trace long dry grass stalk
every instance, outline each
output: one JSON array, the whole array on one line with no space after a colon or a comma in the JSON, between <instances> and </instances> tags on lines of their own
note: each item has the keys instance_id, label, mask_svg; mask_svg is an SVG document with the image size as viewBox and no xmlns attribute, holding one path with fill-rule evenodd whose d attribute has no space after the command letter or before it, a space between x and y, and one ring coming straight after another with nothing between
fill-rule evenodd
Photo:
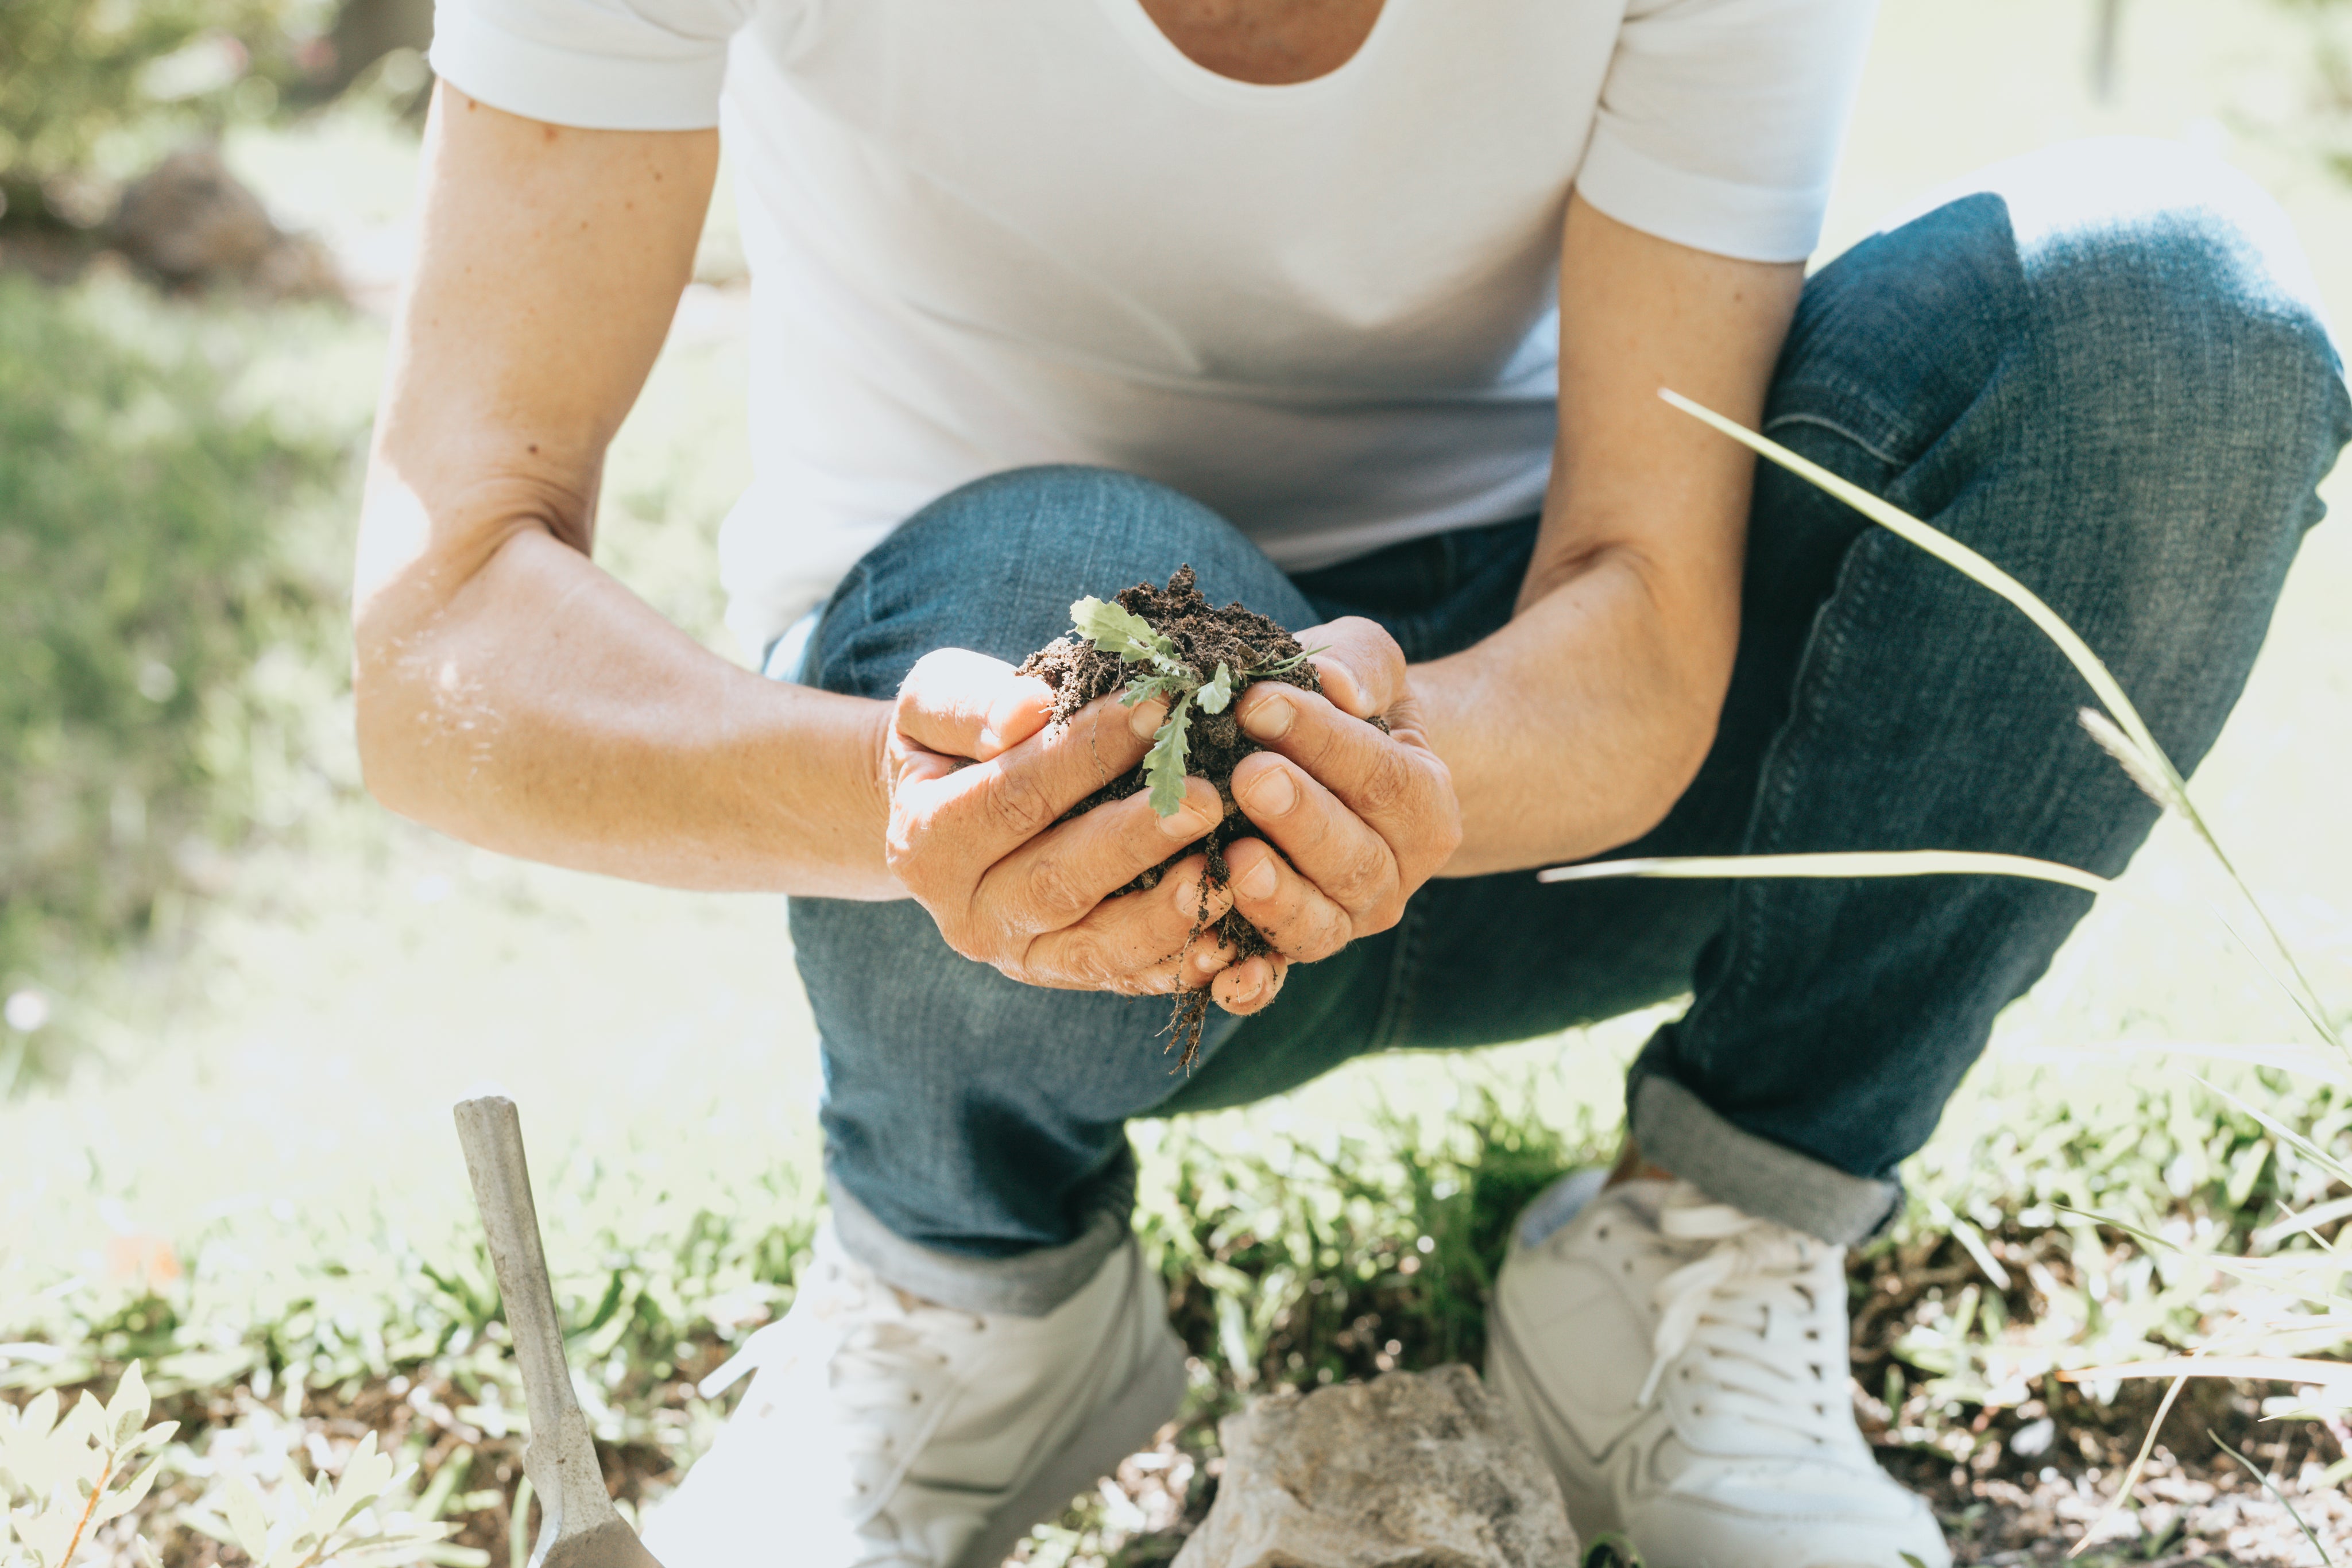
<instances>
[{"instance_id":1,"label":"long dry grass stalk","mask_svg":"<svg viewBox=\"0 0 2352 1568\"><path fill-rule=\"evenodd\" d=\"M2105 714L2086 714L2086 727L2160 806L2181 815L2252 910L2289 978L2279 982L2298 1010L2326 1042L2352 1056L2292 951L2189 797L2185 781L2112 672L2074 630L2041 598L1979 552L1845 479L1670 389L1660 389L1660 398L1854 507L1866 517L2011 603L2053 643L2088 684ZM1549 881L1581 880L1614 876L1869 876L1942 874L1964 871L2026 876L2102 891L2106 880L2026 857L1982 856L1970 867L1937 863L1916 854L1843 857L1708 857L1709 871L1675 870L1673 860L1626 861L1557 869L1541 873ZM1832 860L1845 861L1846 870L1802 869L1790 862Z\"/></svg>"},{"instance_id":2,"label":"long dry grass stalk","mask_svg":"<svg viewBox=\"0 0 2352 1568\"><path fill-rule=\"evenodd\" d=\"M2185 780L2112 672L2074 630L2041 598L1980 553L1861 487L1670 389L1660 389L1661 399L1855 508L1867 517L2011 604L2056 646L2091 688L2101 708L2082 710L2083 727L2158 805L2180 816L2251 908L2284 974L2275 972L2220 909L2213 912L2326 1042L2348 1056L2352 1054L2295 956L2189 796ZM2028 857L1950 852L1867 852L1638 859L1553 868L1538 874L1549 883L1621 877L1864 877L2005 873L2103 893L2111 883L2091 873ZM2342 1387L2352 1375L2342 1362L2288 1357L2200 1355L2078 1372L2072 1376L2168 1377L2173 1381L2137 1456L2105 1513L2069 1555L2078 1555L2128 1500L2154 1447L2157 1432L2189 1377L2237 1375ZM2342 1306L2331 1280L2322 1291L2305 1279L2273 1280L2326 1311ZM2271 1117L2253 1113L2268 1130L2299 1145L2351 1185L2352 1173ZM2254 1260L2211 1260L2242 1274L2262 1273ZM2288 1504L2289 1511L2318 1549L2317 1539ZM2231 1451L2273 1492L2267 1477Z\"/></svg>"},{"instance_id":3,"label":"long dry grass stalk","mask_svg":"<svg viewBox=\"0 0 2352 1568\"><path fill-rule=\"evenodd\" d=\"M2063 863L2016 855L1970 852L1906 851L1903 852L1846 852L1785 854L1636 858L1548 868L1537 874L1541 883L1563 883L1629 877L1673 879L1764 878L1837 879L1861 877L1902 877L1948 874L1999 874L2049 882L2099 894L2112 887L2108 879Z\"/></svg>"}]
</instances>

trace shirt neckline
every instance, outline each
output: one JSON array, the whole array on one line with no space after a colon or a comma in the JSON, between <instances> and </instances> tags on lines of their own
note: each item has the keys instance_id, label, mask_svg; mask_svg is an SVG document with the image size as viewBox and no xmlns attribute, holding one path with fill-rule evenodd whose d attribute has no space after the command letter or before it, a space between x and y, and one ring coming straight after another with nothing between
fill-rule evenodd
<instances>
[{"instance_id":1,"label":"shirt neckline","mask_svg":"<svg viewBox=\"0 0 2352 1568\"><path fill-rule=\"evenodd\" d=\"M1370 58L1394 27L1396 16L1411 0L1384 0L1371 27L1353 53L1334 69L1303 82L1277 84L1255 83L1227 77L1192 60L1160 30L1138 0L1097 0L1114 26L1162 77L1192 96L1225 106L1274 107L1309 103L1339 90L1367 69Z\"/></svg>"}]
</instances>

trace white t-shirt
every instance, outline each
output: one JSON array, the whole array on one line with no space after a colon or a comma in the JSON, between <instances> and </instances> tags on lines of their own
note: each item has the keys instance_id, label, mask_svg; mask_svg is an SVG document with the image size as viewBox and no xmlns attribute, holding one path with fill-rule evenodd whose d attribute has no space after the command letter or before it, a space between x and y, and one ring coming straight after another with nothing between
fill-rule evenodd
<instances>
[{"instance_id":1,"label":"white t-shirt","mask_svg":"<svg viewBox=\"0 0 2352 1568\"><path fill-rule=\"evenodd\" d=\"M1539 507L1554 438L1556 265L1569 189L1625 224L1696 248L1756 260L1800 260L1815 245L1875 0L1388 0L1359 53L1325 78L1276 88L1232 81L1183 57L1133 0L440 0L432 63L451 82L491 106L556 123L605 129L725 128L753 282L751 412L755 477L720 537L731 628L758 650L824 597L862 553L927 502L971 478L1035 462L1099 463L1161 480L1218 509L1288 569L1309 569L1412 537L1528 514Z\"/></svg>"}]
</instances>

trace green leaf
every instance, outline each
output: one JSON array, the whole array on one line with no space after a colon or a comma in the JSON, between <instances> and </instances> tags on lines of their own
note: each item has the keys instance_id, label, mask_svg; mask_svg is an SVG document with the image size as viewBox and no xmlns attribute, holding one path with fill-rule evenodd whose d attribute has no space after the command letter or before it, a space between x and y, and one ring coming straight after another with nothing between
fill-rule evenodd
<instances>
[{"instance_id":1,"label":"green leaf","mask_svg":"<svg viewBox=\"0 0 2352 1568\"><path fill-rule=\"evenodd\" d=\"M1247 673L1248 678L1253 680L1286 674L1301 666L1317 654L1328 651L1328 645L1319 645L1312 648L1303 648L1297 653L1264 666L1255 667Z\"/></svg>"},{"instance_id":2,"label":"green leaf","mask_svg":"<svg viewBox=\"0 0 2352 1568\"><path fill-rule=\"evenodd\" d=\"M140 1472L128 1487L106 1499L93 1515L92 1523L105 1522L133 1510L142 1501L151 1489L167 1456L159 1454Z\"/></svg>"},{"instance_id":3,"label":"green leaf","mask_svg":"<svg viewBox=\"0 0 2352 1568\"><path fill-rule=\"evenodd\" d=\"M1186 782L1192 696L1179 697L1160 727L1144 762L1151 805L1155 814L1163 819L1174 815L1182 806Z\"/></svg>"},{"instance_id":4,"label":"green leaf","mask_svg":"<svg viewBox=\"0 0 2352 1568\"><path fill-rule=\"evenodd\" d=\"M225 1479L222 1488L222 1509L241 1550L256 1563L263 1562L268 1552L269 1530L266 1509L247 1478L232 1470Z\"/></svg>"},{"instance_id":5,"label":"green leaf","mask_svg":"<svg viewBox=\"0 0 2352 1568\"><path fill-rule=\"evenodd\" d=\"M1176 646L1139 617L1115 603L1087 595L1071 605L1071 621L1079 633L1091 641L1098 650L1117 655L1129 663L1157 663L1174 659Z\"/></svg>"},{"instance_id":6,"label":"green leaf","mask_svg":"<svg viewBox=\"0 0 2352 1568\"><path fill-rule=\"evenodd\" d=\"M57 1429L59 1438L83 1442L97 1448L106 1448L109 1427L104 1408L89 1392L84 1391L71 1411Z\"/></svg>"},{"instance_id":7,"label":"green leaf","mask_svg":"<svg viewBox=\"0 0 2352 1568\"><path fill-rule=\"evenodd\" d=\"M105 1408L107 1422L111 1430L111 1446L118 1448L128 1443L144 1426L151 1408L151 1399L144 1380L141 1362L134 1360L121 1376L112 1398Z\"/></svg>"},{"instance_id":8,"label":"green leaf","mask_svg":"<svg viewBox=\"0 0 2352 1568\"><path fill-rule=\"evenodd\" d=\"M1121 706L1134 707L1146 701L1160 698L1172 702L1194 688L1188 677L1156 674L1129 683L1121 700Z\"/></svg>"},{"instance_id":9,"label":"green leaf","mask_svg":"<svg viewBox=\"0 0 2352 1568\"><path fill-rule=\"evenodd\" d=\"M1206 713L1216 714L1223 712L1233 698L1233 678L1226 664L1220 662L1211 681L1200 689L1199 705Z\"/></svg>"},{"instance_id":10,"label":"green leaf","mask_svg":"<svg viewBox=\"0 0 2352 1568\"><path fill-rule=\"evenodd\" d=\"M1628 1537L1613 1532L1591 1542L1582 1559L1583 1568L1643 1568L1643 1560Z\"/></svg>"}]
</instances>

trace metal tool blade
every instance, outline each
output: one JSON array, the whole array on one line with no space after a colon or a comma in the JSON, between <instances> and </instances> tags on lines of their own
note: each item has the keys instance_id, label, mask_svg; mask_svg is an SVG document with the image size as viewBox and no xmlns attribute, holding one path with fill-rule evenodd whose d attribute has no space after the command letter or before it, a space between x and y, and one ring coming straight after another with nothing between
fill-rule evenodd
<instances>
[{"instance_id":1,"label":"metal tool blade","mask_svg":"<svg viewBox=\"0 0 2352 1568\"><path fill-rule=\"evenodd\" d=\"M591 1432L572 1389L550 1283L516 1107L506 1098L492 1096L459 1103L454 1118L488 1240L508 1325L525 1385L531 1434L523 1457L524 1469L541 1502L542 1522L529 1568L661 1568L614 1509L604 1487Z\"/></svg>"}]
</instances>

